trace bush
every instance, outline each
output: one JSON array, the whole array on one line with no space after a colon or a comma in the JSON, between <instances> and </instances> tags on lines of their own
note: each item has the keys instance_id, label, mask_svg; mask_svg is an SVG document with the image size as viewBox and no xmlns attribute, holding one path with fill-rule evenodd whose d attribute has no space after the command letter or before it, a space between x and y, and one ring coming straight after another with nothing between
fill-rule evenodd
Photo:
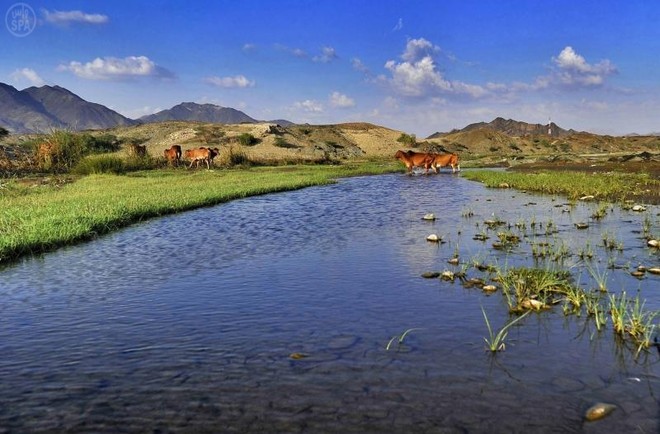
<instances>
[{"instance_id":1,"label":"bush","mask_svg":"<svg viewBox=\"0 0 660 434\"><path fill-rule=\"evenodd\" d=\"M238 142L242 145L245 146L250 146L254 145L258 143L258 139L256 138L251 134L247 133L243 133L237 137Z\"/></svg>"},{"instance_id":2,"label":"bush","mask_svg":"<svg viewBox=\"0 0 660 434\"><path fill-rule=\"evenodd\" d=\"M225 166L238 166L242 165L247 166L251 164L251 162L249 158L245 152L236 149L232 146L224 149L218 157L219 164Z\"/></svg>"},{"instance_id":3,"label":"bush","mask_svg":"<svg viewBox=\"0 0 660 434\"><path fill-rule=\"evenodd\" d=\"M78 134L66 131L55 131L40 140L34 141L34 150L37 167L42 170L58 172L71 170L84 157L91 154L96 153L115 151L119 149L119 141L114 135L106 134L97 138L87 133Z\"/></svg>"},{"instance_id":4,"label":"bush","mask_svg":"<svg viewBox=\"0 0 660 434\"><path fill-rule=\"evenodd\" d=\"M120 174L126 172L126 165L123 159L117 156L105 155L94 155L83 158L72 170L72 173L80 175L84 175L108 173Z\"/></svg>"},{"instance_id":5,"label":"bush","mask_svg":"<svg viewBox=\"0 0 660 434\"><path fill-rule=\"evenodd\" d=\"M416 145L416 137L414 134L410 135L405 133L402 133L400 137L397 140L397 142L401 143L407 146L412 147Z\"/></svg>"},{"instance_id":6,"label":"bush","mask_svg":"<svg viewBox=\"0 0 660 434\"><path fill-rule=\"evenodd\" d=\"M1 139L9 135L9 131L6 129L2 127L0 127L0 139Z\"/></svg>"}]
</instances>

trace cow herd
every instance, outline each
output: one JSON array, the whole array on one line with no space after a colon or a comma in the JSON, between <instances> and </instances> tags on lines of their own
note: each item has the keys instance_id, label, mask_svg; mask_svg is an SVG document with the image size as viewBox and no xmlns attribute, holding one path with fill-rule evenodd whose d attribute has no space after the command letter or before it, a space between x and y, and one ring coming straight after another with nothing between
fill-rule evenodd
<instances>
[{"instance_id":1,"label":"cow herd","mask_svg":"<svg viewBox=\"0 0 660 434\"><path fill-rule=\"evenodd\" d=\"M395 155L395 158L403 162L407 169L408 174L412 174L414 167L424 167L425 174L428 174L430 168L436 173L438 173L440 168L444 166L452 167L452 173L460 170L459 158L457 154L422 153L411 151L413 150L404 151L398 150Z\"/></svg>"},{"instance_id":2,"label":"cow herd","mask_svg":"<svg viewBox=\"0 0 660 434\"><path fill-rule=\"evenodd\" d=\"M170 165L178 166L181 162L182 158L190 161L190 165L187 167L192 168L194 163L198 168L200 162L205 162L209 170L215 158L219 153L219 148L198 147L200 148L187 149L182 155L182 149L180 145L173 145L168 149L164 149L164 156Z\"/></svg>"}]
</instances>

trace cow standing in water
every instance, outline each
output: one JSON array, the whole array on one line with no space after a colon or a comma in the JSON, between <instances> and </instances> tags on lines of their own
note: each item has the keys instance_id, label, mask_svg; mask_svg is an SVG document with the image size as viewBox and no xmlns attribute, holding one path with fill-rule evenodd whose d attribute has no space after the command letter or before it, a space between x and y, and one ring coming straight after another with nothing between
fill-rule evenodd
<instances>
[{"instance_id":1,"label":"cow standing in water","mask_svg":"<svg viewBox=\"0 0 660 434\"><path fill-rule=\"evenodd\" d=\"M405 152L400 150L395 153L395 158L403 162L407 168L408 174L412 175L413 167L424 167L426 175L428 171L431 166L432 157L428 154L424 153L418 153L410 150Z\"/></svg>"},{"instance_id":2,"label":"cow standing in water","mask_svg":"<svg viewBox=\"0 0 660 434\"><path fill-rule=\"evenodd\" d=\"M439 169L444 166L450 166L452 169L452 174L460 170L459 158L457 154L428 154L432 156L431 167L435 173L438 173Z\"/></svg>"},{"instance_id":3,"label":"cow standing in water","mask_svg":"<svg viewBox=\"0 0 660 434\"><path fill-rule=\"evenodd\" d=\"M168 164L174 165L176 167L178 166L181 160L182 153L182 149L180 145L173 145L168 149L164 150L164 156L168 162Z\"/></svg>"}]
</instances>

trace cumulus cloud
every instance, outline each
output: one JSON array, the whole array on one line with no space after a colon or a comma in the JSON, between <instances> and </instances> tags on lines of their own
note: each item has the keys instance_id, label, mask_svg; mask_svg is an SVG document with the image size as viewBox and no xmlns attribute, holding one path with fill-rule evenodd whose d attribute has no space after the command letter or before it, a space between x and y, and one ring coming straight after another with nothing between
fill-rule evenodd
<instances>
[{"instance_id":1,"label":"cumulus cloud","mask_svg":"<svg viewBox=\"0 0 660 434\"><path fill-rule=\"evenodd\" d=\"M335 91L330 96L330 106L337 108L348 108L353 107L356 105L354 100L346 95Z\"/></svg>"},{"instance_id":2,"label":"cumulus cloud","mask_svg":"<svg viewBox=\"0 0 660 434\"><path fill-rule=\"evenodd\" d=\"M44 86L45 82L38 74L37 72L32 69L28 68L21 68L23 69L18 69L14 71L11 75L12 80L16 82L21 82L27 80L31 84L35 86Z\"/></svg>"},{"instance_id":3,"label":"cumulus cloud","mask_svg":"<svg viewBox=\"0 0 660 434\"><path fill-rule=\"evenodd\" d=\"M323 112L323 106L319 102L312 100L307 99L301 102L296 102L293 106L304 111L314 113L318 113Z\"/></svg>"},{"instance_id":4,"label":"cumulus cloud","mask_svg":"<svg viewBox=\"0 0 660 434\"><path fill-rule=\"evenodd\" d=\"M79 10L67 11L55 11L51 12L47 10L42 10L43 14L46 21L50 23L64 25L72 23L99 24L106 24L109 20L108 15L98 14L91 14L83 12Z\"/></svg>"},{"instance_id":5,"label":"cumulus cloud","mask_svg":"<svg viewBox=\"0 0 660 434\"><path fill-rule=\"evenodd\" d=\"M386 61L385 68L390 71L392 77L387 80L394 90L401 95L411 97L435 96L439 94L445 94L464 95L476 98L487 95L489 91L482 86L446 79L438 69L434 57L440 52L440 48L423 38L409 40L399 62L392 60Z\"/></svg>"},{"instance_id":6,"label":"cumulus cloud","mask_svg":"<svg viewBox=\"0 0 660 434\"><path fill-rule=\"evenodd\" d=\"M322 53L319 55L313 57L312 59L314 62L327 63L331 62L339 57L337 56L335 48L330 47L323 47L322 49Z\"/></svg>"},{"instance_id":7,"label":"cumulus cloud","mask_svg":"<svg viewBox=\"0 0 660 434\"><path fill-rule=\"evenodd\" d=\"M590 64L569 45L562 50L558 56L552 59L557 68L555 72L555 76L559 83L566 85L598 86L602 85L607 77L617 72L617 68L607 59L595 64Z\"/></svg>"},{"instance_id":8,"label":"cumulus cloud","mask_svg":"<svg viewBox=\"0 0 660 434\"><path fill-rule=\"evenodd\" d=\"M255 81L249 79L242 75L237 75L232 77L220 77L214 76L205 78L204 81L212 85L224 88L240 88L255 87Z\"/></svg>"},{"instance_id":9,"label":"cumulus cloud","mask_svg":"<svg viewBox=\"0 0 660 434\"><path fill-rule=\"evenodd\" d=\"M72 61L67 64L63 64L58 67L58 71L68 71L73 73L77 76L85 79L98 80L122 80L141 77L172 78L173 74L164 68L159 66L154 62L145 56L130 56L123 58L107 57L101 58L97 58L90 62L84 63L76 61Z\"/></svg>"}]
</instances>

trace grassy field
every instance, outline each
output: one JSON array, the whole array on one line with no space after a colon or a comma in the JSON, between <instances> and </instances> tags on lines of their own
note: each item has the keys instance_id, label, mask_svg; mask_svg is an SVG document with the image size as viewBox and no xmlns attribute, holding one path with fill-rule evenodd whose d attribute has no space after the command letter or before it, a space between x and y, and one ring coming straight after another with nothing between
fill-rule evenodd
<instances>
[{"instance_id":1,"label":"grassy field","mask_svg":"<svg viewBox=\"0 0 660 434\"><path fill-rule=\"evenodd\" d=\"M262 167L208 171L164 170L137 172L127 175L94 175L82 177L71 182L27 186L16 181L0 182L0 263L11 261L23 255L42 252L88 239L149 218L217 204L239 198L332 183L338 178L361 175L385 173L402 170L395 162L369 162L335 165Z\"/></svg>"},{"instance_id":2,"label":"grassy field","mask_svg":"<svg viewBox=\"0 0 660 434\"><path fill-rule=\"evenodd\" d=\"M522 173L506 171L476 170L463 172L462 176L468 179L481 182L489 187L512 188L550 194L562 195L571 200L575 200L585 196L593 196L594 200L619 201L630 200L655 204L660 203L660 180L654 178L647 173L630 173L616 172L594 173L556 170L533 173Z\"/></svg>"}]
</instances>

